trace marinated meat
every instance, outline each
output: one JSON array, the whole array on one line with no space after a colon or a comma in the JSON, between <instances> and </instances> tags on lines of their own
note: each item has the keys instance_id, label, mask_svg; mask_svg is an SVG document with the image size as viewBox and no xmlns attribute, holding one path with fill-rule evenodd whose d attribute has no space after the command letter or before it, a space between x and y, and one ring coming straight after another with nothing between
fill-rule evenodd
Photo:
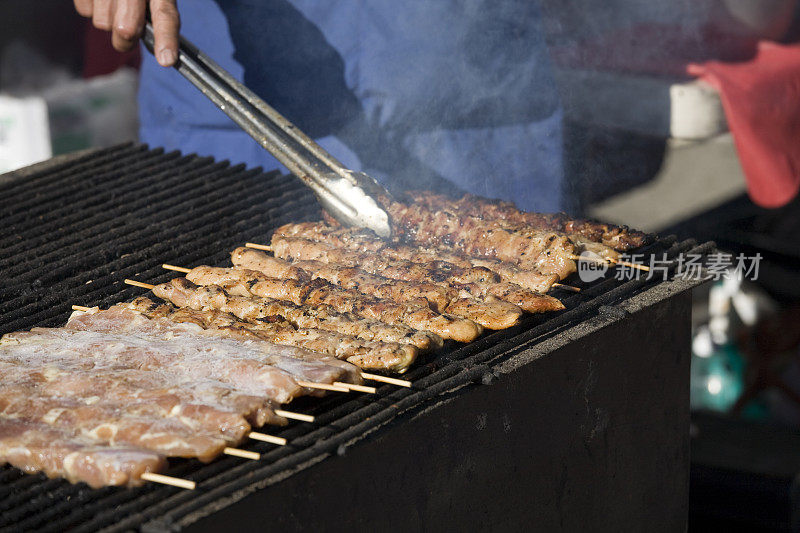
<instances>
[{"instance_id":1,"label":"marinated meat","mask_svg":"<svg viewBox=\"0 0 800 533\"><path fill-rule=\"evenodd\" d=\"M360 317L392 324L404 324L415 329L431 331L444 338L454 339L463 342L469 342L479 335L483 329L472 321L446 314L435 313L428 305L418 301L399 303L389 300L375 299L351 289L344 289L319 278L309 281L303 281L296 279L281 279L270 277L258 271L235 268L222 268L202 266L194 269L186 275L188 280L199 285L216 285L225 287L230 293L242 296L254 296L289 301L297 305L307 305L312 306L327 305L341 313L349 313ZM515 319L521 314L517 313Z\"/></svg>"},{"instance_id":2,"label":"marinated meat","mask_svg":"<svg viewBox=\"0 0 800 533\"><path fill-rule=\"evenodd\" d=\"M414 345L376 341L368 341L355 337L321 329L296 328L287 321L265 322L246 322L231 314L215 310L202 311L189 308L176 308L166 304L157 304L145 297L141 297L128 304L119 304L150 317L163 317L176 322L188 322L196 324L217 335L243 339L258 338L281 344L296 346L345 360L363 369L392 371L405 369L415 360L419 351Z\"/></svg>"},{"instance_id":3,"label":"marinated meat","mask_svg":"<svg viewBox=\"0 0 800 533\"><path fill-rule=\"evenodd\" d=\"M263 298L250 298L228 294L225 290L216 286L199 287L184 278L178 278L157 286L152 290L156 296L172 302L175 306L188 307L198 310L218 310L230 313L248 322L271 321L276 317L288 321L298 328L316 328L345 334L368 340L378 340L386 342L398 342L411 344L421 349L429 349L442 346L442 338L433 333L418 331L403 325L391 325L355 317L337 312L329 306L298 306L288 302Z\"/></svg>"},{"instance_id":4,"label":"marinated meat","mask_svg":"<svg viewBox=\"0 0 800 533\"><path fill-rule=\"evenodd\" d=\"M166 460L162 454L131 447L98 446L69 432L25 421L0 417L0 460L18 468L27 473L41 472L50 477L63 477L73 483L84 482L95 489L104 486L136 486L142 484L141 475L146 472L157 472L166 468Z\"/></svg>"}]
</instances>

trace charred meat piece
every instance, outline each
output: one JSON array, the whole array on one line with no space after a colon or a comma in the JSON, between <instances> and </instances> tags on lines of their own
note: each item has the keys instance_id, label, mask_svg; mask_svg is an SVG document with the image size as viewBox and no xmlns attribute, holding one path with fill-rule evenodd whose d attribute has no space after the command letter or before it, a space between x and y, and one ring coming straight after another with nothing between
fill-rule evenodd
<instances>
[{"instance_id":1,"label":"charred meat piece","mask_svg":"<svg viewBox=\"0 0 800 533\"><path fill-rule=\"evenodd\" d=\"M275 235L283 237L292 237L327 243L337 247L356 252L380 252L380 255L389 259L417 263L430 263L442 261L464 268L479 267L488 269L497 274L502 282L513 283L531 291L545 294L559 278L555 275L546 275L534 270L526 270L513 263L490 258L472 257L443 248L433 248L417 246L411 246L395 241L390 242L382 239L370 231L358 228L342 228L332 227L320 222L308 222L282 226L275 230Z\"/></svg>"},{"instance_id":2,"label":"charred meat piece","mask_svg":"<svg viewBox=\"0 0 800 533\"><path fill-rule=\"evenodd\" d=\"M447 308L450 302L459 297L459 291L455 288L422 281L411 282L400 280L395 280L371 273L356 267L351 267L317 261L298 261L290 262L250 248L240 247L231 252L232 263L237 267L254 270L276 278L305 280L319 277L346 288L355 290L381 298L399 301L417 301L424 298L434 310L441 311Z\"/></svg>"}]
</instances>

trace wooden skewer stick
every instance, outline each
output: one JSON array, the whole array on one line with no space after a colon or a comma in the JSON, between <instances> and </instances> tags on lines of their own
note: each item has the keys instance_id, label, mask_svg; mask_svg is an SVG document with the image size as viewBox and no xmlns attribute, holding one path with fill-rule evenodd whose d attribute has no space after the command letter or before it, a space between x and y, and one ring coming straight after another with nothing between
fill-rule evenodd
<instances>
[{"instance_id":1,"label":"wooden skewer stick","mask_svg":"<svg viewBox=\"0 0 800 533\"><path fill-rule=\"evenodd\" d=\"M223 451L224 454L238 457L253 460L259 460L262 454L255 452L249 451L236 448L226 447Z\"/></svg>"},{"instance_id":2,"label":"wooden skewer stick","mask_svg":"<svg viewBox=\"0 0 800 533\"><path fill-rule=\"evenodd\" d=\"M155 286L155 285L144 283L134 280L129 279L125 279L124 282L126 284L152 290Z\"/></svg>"},{"instance_id":3,"label":"wooden skewer stick","mask_svg":"<svg viewBox=\"0 0 800 533\"><path fill-rule=\"evenodd\" d=\"M168 264L162 264L162 268L169 270L176 271L184 273L188 273L191 272L191 269L172 265Z\"/></svg>"},{"instance_id":4,"label":"wooden skewer stick","mask_svg":"<svg viewBox=\"0 0 800 533\"><path fill-rule=\"evenodd\" d=\"M625 261L618 261L610 260L613 262L617 264L645 271L650 271L650 267L645 265L627 262Z\"/></svg>"},{"instance_id":5,"label":"wooden skewer stick","mask_svg":"<svg viewBox=\"0 0 800 533\"><path fill-rule=\"evenodd\" d=\"M569 285L558 283L553 283L552 286L554 287L573 292L579 292L582 290L578 287L576 287Z\"/></svg>"},{"instance_id":6,"label":"wooden skewer stick","mask_svg":"<svg viewBox=\"0 0 800 533\"><path fill-rule=\"evenodd\" d=\"M574 255L570 255L569 258L576 261L582 261L591 262L599 264L609 264L607 263L617 264L629 267L646 271L650 270L649 266L623 261L619 261L611 259L600 259L583 256Z\"/></svg>"},{"instance_id":7,"label":"wooden skewer stick","mask_svg":"<svg viewBox=\"0 0 800 533\"><path fill-rule=\"evenodd\" d=\"M287 444L287 440L284 438L274 436L258 432L249 432L248 437L252 439L270 443L282 446Z\"/></svg>"},{"instance_id":8,"label":"wooden skewer stick","mask_svg":"<svg viewBox=\"0 0 800 533\"><path fill-rule=\"evenodd\" d=\"M272 247L268 245L264 245L255 243L247 243L246 242L245 247L256 249L264 251L272 251Z\"/></svg>"},{"instance_id":9,"label":"wooden skewer stick","mask_svg":"<svg viewBox=\"0 0 800 533\"><path fill-rule=\"evenodd\" d=\"M75 311L89 312L93 309L92 308L83 306L76 305L72 305L71 308Z\"/></svg>"},{"instance_id":10,"label":"wooden skewer stick","mask_svg":"<svg viewBox=\"0 0 800 533\"><path fill-rule=\"evenodd\" d=\"M310 423L315 421L315 417L314 416L282 410L283 409L275 409L274 412L277 416L280 416L284 418L296 420Z\"/></svg>"},{"instance_id":11,"label":"wooden skewer stick","mask_svg":"<svg viewBox=\"0 0 800 533\"><path fill-rule=\"evenodd\" d=\"M395 385L405 387L410 387L413 385L410 381L387 377L379 375L366 373L361 372L362 379L364 379L381 382Z\"/></svg>"},{"instance_id":12,"label":"wooden skewer stick","mask_svg":"<svg viewBox=\"0 0 800 533\"><path fill-rule=\"evenodd\" d=\"M312 382L300 380L296 380L296 383L302 387L314 389L325 390L337 392L349 392L349 389L345 388L345 387L334 384L333 385L329 384Z\"/></svg>"},{"instance_id":13,"label":"wooden skewer stick","mask_svg":"<svg viewBox=\"0 0 800 533\"><path fill-rule=\"evenodd\" d=\"M155 473L146 472L141 475L141 479L148 481L169 485L190 490L194 490L196 487L196 482L193 481Z\"/></svg>"},{"instance_id":14,"label":"wooden skewer stick","mask_svg":"<svg viewBox=\"0 0 800 533\"><path fill-rule=\"evenodd\" d=\"M567 256L571 259L575 261L579 261L590 262L598 264L608 264L608 262L604 259L585 256L581 256L572 254L572 255Z\"/></svg>"},{"instance_id":15,"label":"wooden skewer stick","mask_svg":"<svg viewBox=\"0 0 800 533\"><path fill-rule=\"evenodd\" d=\"M374 394L378 390L374 387L360 385L340 382L334 382L334 386L339 386L345 388L349 390L368 393Z\"/></svg>"}]
</instances>

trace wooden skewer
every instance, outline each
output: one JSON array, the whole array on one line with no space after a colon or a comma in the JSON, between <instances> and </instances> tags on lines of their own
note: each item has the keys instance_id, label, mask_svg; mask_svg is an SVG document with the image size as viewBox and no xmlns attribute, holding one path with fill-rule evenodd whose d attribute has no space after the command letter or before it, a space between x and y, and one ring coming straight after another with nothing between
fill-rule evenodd
<instances>
[{"instance_id":1,"label":"wooden skewer","mask_svg":"<svg viewBox=\"0 0 800 533\"><path fill-rule=\"evenodd\" d=\"M272 247L268 245L265 245L253 243L247 243L246 242L245 247L261 250L266 251L272 251Z\"/></svg>"},{"instance_id":2,"label":"wooden skewer","mask_svg":"<svg viewBox=\"0 0 800 533\"><path fill-rule=\"evenodd\" d=\"M83 306L76 305L72 305L71 308L75 311L89 312L93 309L92 308Z\"/></svg>"},{"instance_id":3,"label":"wooden skewer","mask_svg":"<svg viewBox=\"0 0 800 533\"><path fill-rule=\"evenodd\" d=\"M553 283L552 286L554 287L573 292L579 292L582 290L578 287L576 287L569 285L558 283Z\"/></svg>"},{"instance_id":4,"label":"wooden skewer","mask_svg":"<svg viewBox=\"0 0 800 533\"><path fill-rule=\"evenodd\" d=\"M298 420L298 421L309 422L309 423L314 422L315 418L314 416L282 410L283 409L275 409L274 412L277 416L280 416L284 418Z\"/></svg>"},{"instance_id":5,"label":"wooden skewer","mask_svg":"<svg viewBox=\"0 0 800 533\"><path fill-rule=\"evenodd\" d=\"M258 432L250 432L248 435L249 438L282 446L287 444L287 440L284 438L274 436Z\"/></svg>"},{"instance_id":6,"label":"wooden skewer","mask_svg":"<svg viewBox=\"0 0 800 533\"><path fill-rule=\"evenodd\" d=\"M632 268L633 268L645 271L651 271L650 267L645 265L627 262L625 261L611 261L614 262L614 263Z\"/></svg>"},{"instance_id":7,"label":"wooden skewer","mask_svg":"<svg viewBox=\"0 0 800 533\"><path fill-rule=\"evenodd\" d=\"M223 451L224 454L252 460L259 460L262 454L255 452L249 451L236 448L226 447Z\"/></svg>"},{"instance_id":8,"label":"wooden skewer","mask_svg":"<svg viewBox=\"0 0 800 533\"><path fill-rule=\"evenodd\" d=\"M155 285L144 283L134 280L129 279L125 279L124 282L126 284L152 290L155 286Z\"/></svg>"},{"instance_id":9,"label":"wooden skewer","mask_svg":"<svg viewBox=\"0 0 800 533\"><path fill-rule=\"evenodd\" d=\"M162 268L169 270L176 271L184 273L188 273L191 272L191 269L172 265L168 264L162 264Z\"/></svg>"},{"instance_id":10,"label":"wooden skewer","mask_svg":"<svg viewBox=\"0 0 800 533\"><path fill-rule=\"evenodd\" d=\"M405 387L410 387L413 385L410 381L387 377L379 375L366 373L361 372L362 379L364 379L381 382L395 385Z\"/></svg>"},{"instance_id":11,"label":"wooden skewer","mask_svg":"<svg viewBox=\"0 0 800 533\"><path fill-rule=\"evenodd\" d=\"M141 479L148 481L169 485L190 490L194 490L196 487L196 482L193 481L155 473L146 472L141 475Z\"/></svg>"},{"instance_id":12,"label":"wooden skewer","mask_svg":"<svg viewBox=\"0 0 800 533\"><path fill-rule=\"evenodd\" d=\"M342 386L338 386L337 384L329 384L312 382L300 380L297 380L296 383L302 387L314 389L325 390L337 392L349 392L349 389Z\"/></svg>"},{"instance_id":13,"label":"wooden skewer","mask_svg":"<svg viewBox=\"0 0 800 533\"><path fill-rule=\"evenodd\" d=\"M346 388L349 390L374 394L378 390L374 387L372 387L354 384L339 382L334 382L334 385Z\"/></svg>"},{"instance_id":14,"label":"wooden skewer","mask_svg":"<svg viewBox=\"0 0 800 533\"><path fill-rule=\"evenodd\" d=\"M611 259L600 259L592 258L584 256L570 255L569 258L576 261L582 261L591 262L599 264L609 264L607 263L617 264L629 267L646 271L650 270L649 266L623 261L619 261Z\"/></svg>"},{"instance_id":15,"label":"wooden skewer","mask_svg":"<svg viewBox=\"0 0 800 533\"><path fill-rule=\"evenodd\" d=\"M590 262L598 264L608 264L608 261L603 259L590 257L586 256L581 256L572 254L572 255L567 256L571 259L575 261L579 261Z\"/></svg>"}]
</instances>

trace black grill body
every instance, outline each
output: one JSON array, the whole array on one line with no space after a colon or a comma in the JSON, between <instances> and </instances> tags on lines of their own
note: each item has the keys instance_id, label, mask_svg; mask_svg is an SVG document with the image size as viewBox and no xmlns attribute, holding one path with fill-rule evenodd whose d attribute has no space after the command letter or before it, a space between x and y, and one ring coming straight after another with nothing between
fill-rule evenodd
<instances>
[{"instance_id":1,"label":"black grill body","mask_svg":"<svg viewBox=\"0 0 800 533\"><path fill-rule=\"evenodd\" d=\"M526 318L518 327L489 334L468 345L449 344L408 372L414 388L380 387L377 395L340 395L294 402L291 409L315 413L315 424L294 424L278 433L292 444L278 448L259 442L244 446L264 454L259 462L226 457L204 466L195 461L174 461L168 473L198 481L198 490L188 491L152 484L134 489L99 489L24 474L10 467L0 467L0 526L9 530L217 530L238 527L339 530L355 526L394 530L498 528L575 529L594 524L605 529L685 530L688 495L688 381L691 280L616 280L610 276L563 296L566 312ZM317 219L320 214L313 196L293 178L133 144L56 159L0 178L0 332L64 324L73 304L107 306L146 293L121 283L125 277L158 284L175 276L159 268L164 262L185 266L228 264L228 252L246 241L267 242L271 229L287 222ZM680 252L705 253L713 247L670 238L659 240L648 250L675 259Z\"/></svg>"}]
</instances>

